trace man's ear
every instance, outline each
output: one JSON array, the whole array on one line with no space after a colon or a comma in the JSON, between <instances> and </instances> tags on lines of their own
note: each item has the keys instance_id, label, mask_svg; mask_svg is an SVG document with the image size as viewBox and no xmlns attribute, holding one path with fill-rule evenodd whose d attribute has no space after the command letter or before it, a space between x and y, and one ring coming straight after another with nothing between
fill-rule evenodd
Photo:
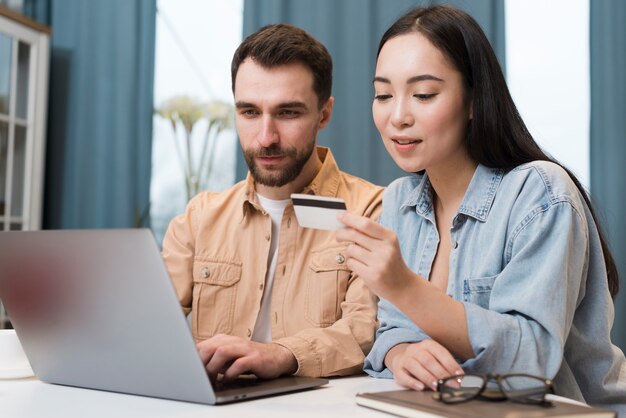
<instances>
[{"instance_id":1,"label":"man's ear","mask_svg":"<svg viewBox=\"0 0 626 418\"><path fill-rule=\"evenodd\" d=\"M319 123L319 130L323 129L327 126L331 119L332 115L332 111L334 103L334 97L331 96L323 106L322 105L321 111L321 115Z\"/></svg>"}]
</instances>

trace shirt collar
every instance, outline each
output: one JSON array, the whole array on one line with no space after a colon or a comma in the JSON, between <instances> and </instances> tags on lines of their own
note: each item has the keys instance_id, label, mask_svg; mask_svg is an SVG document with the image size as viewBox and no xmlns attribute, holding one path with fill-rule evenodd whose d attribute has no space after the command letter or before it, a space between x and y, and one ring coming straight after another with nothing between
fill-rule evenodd
<instances>
[{"instance_id":1,"label":"shirt collar","mask_svg":"<svg viewBox=\"0 0 626 418\"><path fill-rule=\"evenodd\" d=\"M469 185L458 212L473 217L482 222L486 221L494 201L496 194L505 172L505 170L496 168L489 168L479 164Z\"/></svg>"},{"instance_id":2,"label":"shirt collar","mask_svg":"<svg viewBox=\"0 0 626 418\"><path fill-rule=\"evenodd\" d=\"M322 166L315 178L305 187L301 193L308 194L331 197L337 197L340 180L340 172L337 164L329 148L323 147L317 147L317 152L319 157L322 162Z\"/></svg>"},{"instance_id":3,"label":"shirt collar","mask_svg":"<svg viewBox=\"0 0 626 418\"><path fill-rule=\"evenodd\" d=\"M492 206L497 191L505 172L503 169L491 168L479 164L476 169L474 174L459 208L458 212L475 218L481 222L485 222ZM417 185L408 196L401 207L415 207L416 212L424 216L433 208L432 195L432 187L427 174L423 174Z\"/></svg>"},{"instance_id":4,"label":"shirt collar","mask_svg":"<svg viewBox=\"0 0 626 418\"><path fill-rule=\"evenodd\" d=\"M415 207L416 212L424 216L430 211L433 205L432 200L432 187L427 175L425 174L418 174L419 177L418 184L409 194L407 198L402 205L401 209L409 207Z\"/></svg>"},{"instance_id":5,"label":"shirt collar","mask_svg":"<svg viewBox=\"0 0 626 418\"><path fill-rule=\"evenodd\" d=\"M300 193L317 195L321 196L336 197L338 192L340 180L340 170L329 148L317 146L316 151L322 163L322 167L314 178ZM246 178L246 187L243 187L241 196L244 216L245 218L246 208L253 208L262 212L261 206L258 200L255 189L255 183L249 171Z\"/></svg>"}]
</instances>

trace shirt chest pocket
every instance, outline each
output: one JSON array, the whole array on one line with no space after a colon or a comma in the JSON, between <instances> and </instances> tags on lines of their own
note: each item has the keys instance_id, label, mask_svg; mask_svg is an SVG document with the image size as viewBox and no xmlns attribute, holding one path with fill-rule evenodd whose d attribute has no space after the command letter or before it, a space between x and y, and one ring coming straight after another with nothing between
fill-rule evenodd
<instances>
[{"instance_id":1,"label":"shirt chest pocket","mask_svg":"<svg viewBox=\"0 0 626 418\"><path fill-rule=\"evenodd\" d=\"M242 267L241 263L215 261L195 260L193 270L193 291L192 314L193 318L192 325L194 336L201 339L206 339L218 333L231 333L233 326L237 291L242 272Z\"/></svg>"},{"instance_id":2,"label":"shirt chest pocket","mask_svg":"<svg viewBox=\"0 0 626 418\"><path fill-rule=\"evenodd\" d=\"M341 317L341 304L345 298L351 271L346 267L345 246L337 246L312 252L306 279L305 314L308 321L316 327L324 327L332 325Z\"/></svg>"},{"instance_id":3,"label":"shirt chest pocket","mask_svg":"<svg viewBox=\"0 0 626 418\"><path fill-rule=\"evenodd\" d=\"M486 309L489 309L490 297L494 283L498 276L494 276L478 278L468 278L464 280L463 297L465 302L469 302L480 306Z\"/></svg>"}]
</instances>

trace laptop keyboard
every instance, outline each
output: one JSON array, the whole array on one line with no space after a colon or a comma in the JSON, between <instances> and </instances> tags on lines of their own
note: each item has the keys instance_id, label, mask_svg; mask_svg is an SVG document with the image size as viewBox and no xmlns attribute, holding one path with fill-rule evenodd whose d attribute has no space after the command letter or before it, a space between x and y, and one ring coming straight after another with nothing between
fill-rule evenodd
<instances>
[{"instance_id":1,"label":"laptop keyboard","mask_svg":"<svg viewBox=\"0 0 626 418\"><path fill-rule=\"evenodd\" d=\"M217 382L213 382L215 390L219 391L233 389L239 389L257 385L260 380L256 376L252 375L242 375L236 379L228 382L223 381L221 374L216 381Z\"/></svg>"}]
</instances>

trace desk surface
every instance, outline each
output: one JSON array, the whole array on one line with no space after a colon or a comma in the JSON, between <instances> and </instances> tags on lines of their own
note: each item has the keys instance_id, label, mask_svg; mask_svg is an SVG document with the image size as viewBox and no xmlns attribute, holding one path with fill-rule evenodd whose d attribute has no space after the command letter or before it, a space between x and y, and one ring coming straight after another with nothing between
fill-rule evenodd
<instances>
[{"instance_id":1,"label":"desk surface","mask_svg":"<svg viewBox=\"0 0 626 418\"><path fill-rule=\"evenodd\" d=\"M330 379L329 384L319 388L296 393L271 397L219 406L213 406L130 395L56 385L44 383L33 377L25 379L0 379L0 417L5 418L74 418L125 417L140 418L147 417L154 418L163 417L188 418L201 417L206 418L221 417L234 418L250 416L264 418L296 417L300 418L315 417L331 418L338 417L390 417L391 415L358 406L355 402L355 395L360 392L371 392L402 389L391 380L370 378L366 376ZM553 395L549 395L551 399L578 403L567 399Z\"/></svg>"},{"instance_id":2,"label":"desk surface","mask_svg":"<svg viewBox=\"0 0 626 418\"><path fill-rule=\"evenodd\" d=\"M280 417L298 418L315 417L385 417L389 415L358 406L355 402L355 393L362 392L392 390L400 388L393 381L385 379L376 379L365 376L331 379L329 384L320 388L297 393L271 397L219 406L211 406L175 401L62 386L44 383L35 378L19 379L0 379L0 414L1 418L95 417L131 417L135 418L148 417L182 417L186 418L201 417L223 417L234 418L246 416L279 418Z\"/></svg>"}]
</instances>

